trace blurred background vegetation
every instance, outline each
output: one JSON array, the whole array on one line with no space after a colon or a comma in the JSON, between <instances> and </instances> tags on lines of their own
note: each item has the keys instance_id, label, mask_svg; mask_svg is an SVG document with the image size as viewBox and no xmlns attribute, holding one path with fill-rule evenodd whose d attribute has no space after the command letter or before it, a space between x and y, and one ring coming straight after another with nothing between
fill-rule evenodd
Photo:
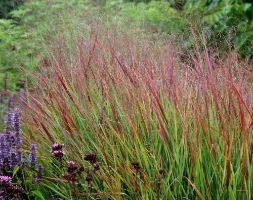
<instances>
[{"instance_id":1,"label":"blurred background vegetation","mask_svg":"<svg viewBox=\"0 0 253 200\"><path fill-rule=\"evenodd\" d=\"M69 24L75 29L88 23L92 23L91 16L94 20L99 18L106 23L118 23L127 24L127 26L134 25L155 34L176 39L184 51L189 51L193 48L195 35L204 35L205 41L210 49L214 49L216 56L225 51L230 50L238 52L242 57L247 59L252 63L253 53L252 43L253 39L253 4L251 0L162 0L158 1L144 0L35 0L1 0L0 5L0 79L1 80L7 75L7 88L13 91L24 87L27 79L24 74L24 71L35 70L40 60L41 55L46 53L45 43L52 37L58 33L62 26ZM0 88L3 88L6 83L1 81ZM78 11L72 14L71 9Z\"/></svg>"}]
</instances>

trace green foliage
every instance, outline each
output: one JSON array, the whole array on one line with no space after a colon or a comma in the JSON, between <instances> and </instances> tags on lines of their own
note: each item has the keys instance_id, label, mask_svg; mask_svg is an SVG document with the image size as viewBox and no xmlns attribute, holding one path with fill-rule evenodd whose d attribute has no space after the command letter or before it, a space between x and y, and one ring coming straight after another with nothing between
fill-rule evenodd
<instances>
[{"instance_id":1,"label":"green foliage","mask_svg":"<svg viewBox=\"0 0 253 200\"><path fill-rule=\"evenodd\" d=\"M211 31L209 40L212 45L213 41L221 50L227 50L221 47L225 45L228 50L228 45L232 45L232 48L235 48L242 56L249 57L253 56L252 44L253 36L253 3L247 2L240 0L233 0L213 1L203 0L199 1L191 0L187 0L183 11L186 15L188 17L194 16L193 19L200 16L202 17L201 23L201 27L206 27ZM219 42L221 44L217 45ZM194 15L191 14L194 13Z\"/></svg>"},{"instance_id":2,"label":"green foliage","mask_svg":"<svg viewBox=\"0 0 253 200\"><path fill-rule=\"evenodd\" d=\"M113 7L118 11L114 14L118 16L128 17L130 21L138 22L146 25L154 31L169 33L171 35L176 35L177 38L181 38L181 43L189 47L192 46L192 40L191 38L192 30L200 34L204 33L209 45L220 49L221 52L230 49L234 49L240 53L244 57L253 57L253 51L252 45L253 35L253 22L252 18L253 14L253 3L240 0L222 0L218 1L204 0L169 1L150 1L147 3L142 2L138 3L122 3L122 1L117 1L108 1L107 5ZM176 8L178 3L182 7Z\"/></svg>"},{"instance_id":3,"label":"green foliage","mask_svg":"<svg viewBox=\"0 0 253 200\"><path fill-rule=\"evenodd\" d=\"M24 0L1 0L0 3L0 18L4 18L8 17L10 11L16 8L24 2Z\"/></svg>"},{"instance_id":4,"label":"green foliage","mask_svg":"<svg viewBox=\"0 0 253 200\"><path fill-rule=\"evenodd\" d=\"M42 55L46 54L46 49L45 44L49 38L55 37L56 32L61 33L60 29L64 26L71 25L73 29L79 25L77 18L81 16L87 8L85 1L78 0L66 1L59 0L57 1L27 1L16 10L14 10L10 13L11 19L0 19L0 81L7 72L8 76L8 89L13 90L19 90L19 88L24 86L27 79L26 75L30 73L25 73L36 69ZM73 8L76 12L76 18L70 17L66 14L60 14L63 13L70 13ZM3 86L3 82L0 82L0 91Z\"/></svg>"},{"instance_id":5,"label":"green foliage","mask_svg":"<svg viewBox=\"0 0 253 200\"><path fill-rule=\"evenodd\" d=\"M34 62L32 57L34 52L35 47L33 43L30 42L32 37L33 37L32 33L29 33L25 31L24 27L16 25L15 21L11 20L1 19L0 22L0 80L3 80L3 78L7 72L8 77L7 84L8 89L13 90L19 90L20 87L24 87L26 76L22 68L25 70L32 69ZM4 83L1 81L0 83L0 88L2 88Z\"/></svg>"},{"instance_id":6,"label":"green foliage","mask_svg":"<svg viewBox=\"0 0 253 200\"><path fill-rule=\"evenodd\" d=\"M170 4L166 2L163 2L153 1L148 4L140 3L136 5L130 3L123 6L121 11L123 16L125 17L129 17L131 21L140 21L144 22L148 26L155 28L155 30L161 30L170 32L173 31L180 31L180 29L183 25L183 21L181 19L180 15L175 9L171 8Z\"/></svg>"}]
</instances>

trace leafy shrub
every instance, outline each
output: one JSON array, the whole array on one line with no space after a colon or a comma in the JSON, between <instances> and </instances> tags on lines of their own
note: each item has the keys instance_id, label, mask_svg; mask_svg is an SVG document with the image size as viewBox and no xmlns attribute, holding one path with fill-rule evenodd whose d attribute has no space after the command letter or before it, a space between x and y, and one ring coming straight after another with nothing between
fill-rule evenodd
<instances>
[{"instance_id":1,"label":"leafy shrub","mask_svg":"<svg viewBox=\"0 0 253 200\"><path fill-rule=\"evenodd\" d=\"M0 19L0 79L4 79L3 78L7 72L9 81L8 82L8 89L12 90L18 90L28 83L26 75L30 74L26 72L35 70L41 60L40 59L41 55L46 53L45 43L50 37L54 37L54 31L61 29L62 25L71 24L73 27L77 25L72 22L78 23L77 18L70 17L69 20L67 15L58 15L65 10L67 14L71 8L77 10L76 16L79 17L87 7L85 1L58 1L50 3L50 1L39 1L27 1L18 8L10 13L11 19ZM0 89L3 88L3 83L0 81ZM55 19L52 24L52 19Z\"/></svg>"},{"instance_id":2,"label":"leafy shrub","mask_svg":"<svg viewBox=\"0 0 253 200\"><path fill-rule=\"evenodd\" d=\"M245 1L238 0L218 1L212 1L202 0L200 1L190 0L186 1L183 12L185 12L186 16L191 16L193 12L197 17L202 16L204 17L202 22L204 27L208 27L211 32L210 42L214 41L215 45L224 50L229 49L228 45L233 45L232 48L234 48L243 56L252 57L253 54L252 49L252 43L253 35L252 37L253 23L252 17L253 15L253 3ZM221 47L224 45L228 47L225 49ZM220 42L224 40L226 42Z\"/></svg>"},{"instance_id":3,"label":"leafy shrub","mask_svg":"<svg viewBox=\"0 0 253 200\"><path fill-rule=\"evenodd\" d=\"M164 32L175 35L182 40L178 41L189 48L193 47L193 41L191 36L192 30L201 34L204 33L209 44L215 47L219 47L221 52L228 49L234 49L240 53L244 57L251 58L253 54L252 49L252 39L253 22L252 18L253 14L253 3L249 1L233 0L214 1L204 0L187 0L183 1L148 1L148 4L141 1L138 3L123 3L120 1L109 1L107 6L110 6L117 10L114 15L128 17L132 21L151 26L153 31Z\"/></svg>"},{"instance_id":4,"label":"leafy shrub","mask_svg":"<svg viewBox=\"0 0 253 200\"><path fill-rule=\"evenodd\" d=\"M15 9L16 8L24 2L24 0L1 0L0 3L0 18L6 18L11 10Z\"/></svg>"},{"instance_id":5,"label":"leafy shrub","mask_svg":"<svg viewBox=\"0 0 253 200\"><path fill-rule=\"evenodd\" d=\"M0 20L0 79L2 80L6 73L8 78L8 83L7 87L11 90L18 90L23 87L24 87L26 79L26 75L22 69L28 70L34 68L35 62L32 57L34 53L35 49L31 42L32 34L26 32L23 26L17 26L13 20ZM3 82L0 82L0 88L3 88Z\"/></svg>"},{"instance_id":6,"label":"leafy shrub","mask_svg":"<svg viewBox=\"0 0 253 200\"><path fill-rule=\"evenodd\" d=\"M42 54L47 54L47 44L48 39L54 37L61 32L64 26L68 26L72 29L78 29L86 23L92 23L90 18L96 18L93 13L107 12L107 17L102 18L107 25L109 21L116 21L124 25L126 21L125 19L129 18L130 23L127 23L129 27L136 29L137 28L130 25L134 23L143 25L147 28L154 32L165 33L176 37L181 45L186 49L192 49L194 42L191 32L192 29L203 31L210 45L215 47L219 47L221 51L234 48L244 56L248 57L252 57L252 8L252 3L238 0L234 1L209 1L205 0L197 1L192 0L184 1L180 4L185 5L180 9L175 9L174 5L180 1L166 1L132 2L124 3L124 1L114 0L106 1L106 5L102 4L95 4L88 1L76 0L66 1L62 0L56 1L27 1L21 6L8 15L13 19L3 20L0 21L0 54L1 80L7 71L9 80L9 87L12 90L18 90L25 85L27 79L24 75L24 71L34 70L38 65ZM75 10L76 16L72 15L70 10ZM99 5L103 8L97 8L93 5ZM6 0L1 3L6 5ZM0 88L4 86L0 82ZM71 37L70 35L63 37Z\"/></svg>"}]
</instances>

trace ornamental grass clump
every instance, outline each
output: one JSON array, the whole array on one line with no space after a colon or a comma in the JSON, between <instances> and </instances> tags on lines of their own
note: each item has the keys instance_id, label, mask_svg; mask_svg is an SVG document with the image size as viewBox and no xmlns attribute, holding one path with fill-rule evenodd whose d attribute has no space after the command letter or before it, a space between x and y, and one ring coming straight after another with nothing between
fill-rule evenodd
<instances>
[{"instance_id":1,"label":"ornamental grass clump","mask_svg":"<svg viewBox=\"0 0 253 200\"><path fill-rule=\"evenodd\" d=\"M26 105L24 118L26 122L27 138L30 143L38 142L40 151L48 152L48 145L56 141L63 143L68 150L68 160L74 159L76 163L83 163L83 157L92 169L97 157L93 154L86 156L86 152L95 152L99 157L100 168L97 179L91 174L85 177L87 181L81 186L85 190L86 182L90 183L103 198L119 199L123 198L130 199L182 199L186 198L191 199L252 199L253 183L253 175L250 148L252 143L253 119L252 103L250 96L252 89L252 71L249 64L244 60L240 60L237 55L232 52L226 52L218 58L214 51L197 41L186 61L181 59L186 52L181 51L173 42L157 40L141 34L127 34L115 29L105 30L98 27L91 29L89 37L81 37L71 42L61 38L52 45L51 54L46 58L49 64L41 68L42 74L38 73L35 77L36 83L31 93L26 96L29 100ZM55 190L71 199L70 188L62 186ZM133 159L139 162L131 165ZM160 168L166 172L159 174Z\"/></svg>"}]
</instances>

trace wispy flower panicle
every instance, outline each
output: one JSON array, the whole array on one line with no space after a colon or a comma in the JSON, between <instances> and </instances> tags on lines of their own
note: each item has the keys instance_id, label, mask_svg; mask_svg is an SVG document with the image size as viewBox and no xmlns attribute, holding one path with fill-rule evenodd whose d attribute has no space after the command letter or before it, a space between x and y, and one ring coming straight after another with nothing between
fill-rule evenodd
<instances>
[{"instance_id":1,"label":"wispy flower panicle","mask_svg":"<svg viewBox=\"0 0 253 200\"><path fill-rule=\"evenodd\" d=\"M37 145L35 144L31 144L30 148L30 152L29 157L30 165L33 169L34 168L36 167L37 155Z\"/></svg>"}]
</instances>

